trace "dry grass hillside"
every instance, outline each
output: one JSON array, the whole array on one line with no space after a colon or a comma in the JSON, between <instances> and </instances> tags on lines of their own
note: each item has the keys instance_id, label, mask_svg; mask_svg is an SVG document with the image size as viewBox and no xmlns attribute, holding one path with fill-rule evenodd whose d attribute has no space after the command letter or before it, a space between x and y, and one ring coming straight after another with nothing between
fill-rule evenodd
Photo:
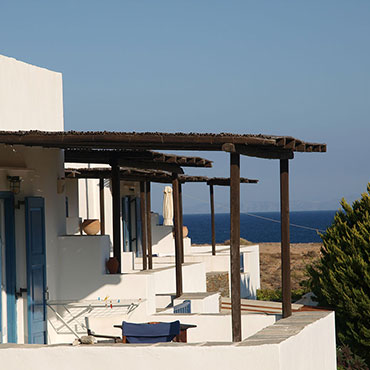
<instances>
[{"instance_id":1,"label":"dry grass hillside","mask_svg":"<svg viewBox=\"0 0 370 370\"><path fill-rule=\"evenodd\" d=\"M280 243L260 243L260 265L261 285L261 289L276 289L281 288L281 264ZM320 257L320 253L321 243L302 243L298 244L291 244L291 267L292 289L299 289L299 283L306 278L305 273L306 265L310 264L315 261Z\"/></svg>"}]
</instances>

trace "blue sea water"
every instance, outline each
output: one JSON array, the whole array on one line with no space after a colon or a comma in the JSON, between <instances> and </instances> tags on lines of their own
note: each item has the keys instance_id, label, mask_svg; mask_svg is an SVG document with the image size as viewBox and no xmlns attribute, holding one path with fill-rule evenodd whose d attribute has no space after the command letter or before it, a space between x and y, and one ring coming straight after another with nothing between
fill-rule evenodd
<instances>
[{"instance_id":1,"label":"blue sea water","mask_svg":"<svg viewBox=\"0 0 370 370\"><path fill-rule=\"evenodd\" d=\"M318 232L323 232L333 221L336 211L299 211L290 213L290 239L292 243L322 242ZM280 212L258 212L247 214L241 214L240 225L240 231L241 237L253 242L280 242ZM184 214L183 219L183 223L189 228L189 236L195 244L211 244L211 231L210 214ZM221 243L230 238L230 214L215 214L216 243Z\"/></svg>"}]
</instances>

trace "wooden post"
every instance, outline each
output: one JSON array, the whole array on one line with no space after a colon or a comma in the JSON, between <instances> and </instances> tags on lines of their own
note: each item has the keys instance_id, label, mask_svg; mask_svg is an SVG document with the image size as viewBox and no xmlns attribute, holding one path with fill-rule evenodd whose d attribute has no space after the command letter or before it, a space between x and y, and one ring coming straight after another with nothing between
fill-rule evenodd
<instances>
[{"instance_id":1,"label":"wooden post","mask_svg":"<svg viewBox=\"0 0 370 370\"><path fill-rule=\"evenodd\" d=\"M283 312L283 319L292 315L291 301L291 278L290 255L290 241L289 222L290 224L289 215L289 163L288 159L280 159L280 195L281 217L281 255L282 277L282 298L283 302L282 306Z\"/></svg>"},{"instance_id":2,"label":"wooden post","mask_svg":"<svg viewBox=\"0 0 370 370\"><path fill-rule=\"evenodd\" d=\"M210 193L210 198L211 216L211 223L212 241L212 255L216 255L216 251L215 234L215 222L214 203L214 189L213 185L209 185Z\"/></svg>"},{"instance_id":3,"label":"wooden post","mask_svg":"<svg viewBox=\"0 0 370 370\"><path fill-rule=\"evenodd\" d=\"M176 276L176 297L180 297L182 294L182 274L181 253L181 242L180 238L181 238L180 224L179 189L179 185L178 187L179 182L177 174L173 174L172 186L173 188L173 196L174 218L175 245Z\"/></svg>"},{"instance_id":4,"label":"wooden post","mask_svg":"<svg viewBox=\"0 0 370 370\"><path fill-rule=\"evenodd\" d=\"M182 193L182 185L180 181L178 182L179 190L179 207L180 225L180 239L181 245L180 249L181 255L181 263L184 263L184 250L183 231L183 212Z\"/></svg>"},{"instance_id":5,"label":"wooden post","mask_svg":"<svg viewBox=\"0 0 370 370\"><path fill-rule=\"evenodd\" d=\"M113 221L112 219L113 227L113 255L118 259L119 263L119 273L121 270L121 224L120 215L121 211L120 206L121 206L120 187L120 168L116 161L111 163L112 173L112 213Z\"/></svg>"},{"instance_id":6,"label":"wooden post","mask_svg":"<svg viewBox=\"0 0 370 370\"><path fill-rule=\"evenodd\" d=\"M142 245L142 254L143 266L143 270L147 270L147 252L146 241L147 243L146 237L147 233L146 232L146 207L145 202L146 204L145 186L145 182L141 181L140 184L140 205L141 227L141 232L142 238L141 239Z\"/></svg>"},{"instance_id":7,"label":"wooden post","mask_svg":"<svg viewBox=\"0 0 370 370\"><path fill-rule=\"evenodd\" d=\"M148 260L148 268L151 269L153 268L152 244L152 240L151 219L151 185L150 181L146 181L146 204L147 224L147 240Z\"/></svg>"},{"instance_id":8,"label":"wooden post","mask_svg":"<svg viewBox=\"0 0 370 370\"><path fill-rule=\"evenodd\" d=\"M105 204L104 185L104 179L102 178L100 178L99 183L99 189L100 211L100 225L101 235L105 235Z\"/></svg>"},{"instance_id":9,"label":"wooden post","mask_svg":"<svg viewBox=\"0 0 370 370\"><path fill-rule=\"evenodd\" d=\"M232 315L232 335L234 343L242 340L241 333L241 311L240 288L240 155L237 153L231 153L230 162L230 251L231 273L231 293Z\"/></svg>"}]
</instances>

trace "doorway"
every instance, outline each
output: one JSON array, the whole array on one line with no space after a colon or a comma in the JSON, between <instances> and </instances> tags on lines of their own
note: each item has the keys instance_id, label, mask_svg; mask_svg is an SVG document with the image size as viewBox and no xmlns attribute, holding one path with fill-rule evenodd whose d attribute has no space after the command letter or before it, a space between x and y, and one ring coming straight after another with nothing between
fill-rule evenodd
<instances>
[{"instance_id":1,"label":"doorway","mask_svg":"<svg viewBox=\"0 0 370 370\"><path fill-rule=\"evenodd\" d=\"M0 343L17 343L16 308L16 299L15 295L16 287L16 271L15 248L15 230L14 207L14 195L10 192L0 192Z\"/></svg>"}]
</instances>

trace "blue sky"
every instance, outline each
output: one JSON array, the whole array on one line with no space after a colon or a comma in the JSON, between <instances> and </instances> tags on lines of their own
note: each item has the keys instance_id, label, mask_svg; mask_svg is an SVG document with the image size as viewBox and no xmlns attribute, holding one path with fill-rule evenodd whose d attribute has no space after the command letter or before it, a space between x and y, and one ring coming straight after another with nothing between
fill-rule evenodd
<instances>
[{"instance_id":1,"label":"blue sky","mask_svg":"<svg viewBox=\"0 0 370 370\"><path fill-rule=\"evenodd\" d=\"M370 121L370 2L365 0L301 1L196 0L142 1L5 1L0 2L0 53L63 73L64 82L65 128L77 130L224 132L290 135L308 141L325 142L329 145L327 154L297 154L291 165L291 209L336 209L341 196L353 200L365 190L370 177L369 153ZM277 210L279 197L278 176L278 162L251 158L242 158L241 176L261 179L259 185L244 185L242 189L241 210ZM208 212L208 191L205 185L185 185L185 212ZM187 170L191 174L201 173L211 176L228 176L228 156L223 153L202 153L203 157L215 160L214 170ZM219 213L227 211L228 190L221 188L216 190ZM160 210L162 186L154 186L154 210Z\"/></svg>"}]
</instances>

